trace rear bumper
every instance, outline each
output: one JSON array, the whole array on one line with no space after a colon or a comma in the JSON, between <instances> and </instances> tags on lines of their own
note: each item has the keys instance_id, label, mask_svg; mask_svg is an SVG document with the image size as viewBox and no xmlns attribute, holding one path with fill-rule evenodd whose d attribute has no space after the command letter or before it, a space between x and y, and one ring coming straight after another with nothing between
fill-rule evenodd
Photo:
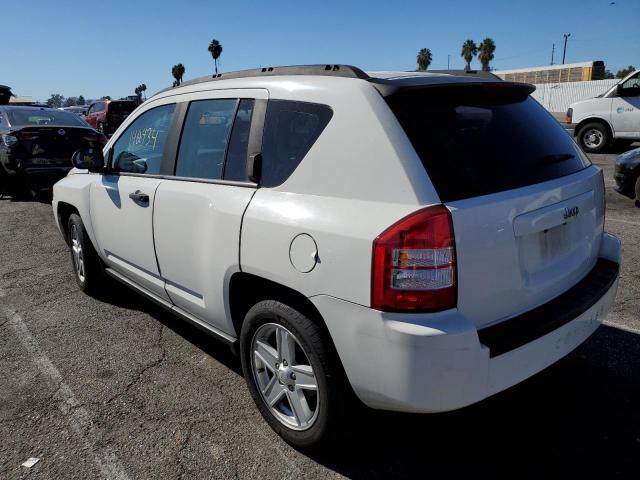
<instances>
[{"instance_id":1,"label":"rear bumper","mask_svg":"<svg viewBox=\"0 0 640 480\"><path fill-rule=\"evenodd\" d=\"M507 331L506 344L494 341L499 335L489 338L455 310L431 314L389 314L327 296L318 296L311 299L325 319L352 387L361 400L371 408L412 412L438 412L464 407L514 385L549 366L573 350L591 335L601 323L610 309L617 290L619 272L615 268L606 284L599 282L600 288L576 301L585 302L582 309L573 310L570 318L565 317L558 321L552 310L541 307L529 313L529 322L537 316L540 324L547 325L535 338L527 337L511 344L514 330ZM599 258L620 264L620 244L616 237L604 234ZM554 298L548 305L559 300ZM490 346L483 344L482 337Z\"/></svg>"}]
</instances>

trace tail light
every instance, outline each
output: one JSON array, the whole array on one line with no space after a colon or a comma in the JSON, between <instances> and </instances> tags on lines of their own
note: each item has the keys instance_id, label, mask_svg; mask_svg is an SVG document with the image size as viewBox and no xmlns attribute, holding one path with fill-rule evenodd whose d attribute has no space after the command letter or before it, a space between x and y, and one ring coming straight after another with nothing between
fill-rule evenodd
<instances>
[{"instance_id":1,"label":"tail light","mask_svg":"<svg viewBox=\"0 0 640 480\"><path fill-rule=\"evenodd\" d=\"M406 217L390 227L375 239L373 245L372 278L372 308L383 311L404 312L433 312L455 307L457 298L454 234L450 212L444 205L437 205L420 210Z\"/></svg>"},{"instance_id":2,"label":"tail light","mask_svg":"<svg viewBox=\"0 0 640 480\"><path fill-rule=\"evenodd\" d=\"M96 142L100 144L101 145L105 145L108 141L108 139L104 134L97 132L96 133L83 137L85 141L92 142Z\"/></svg>"}]
</instances>

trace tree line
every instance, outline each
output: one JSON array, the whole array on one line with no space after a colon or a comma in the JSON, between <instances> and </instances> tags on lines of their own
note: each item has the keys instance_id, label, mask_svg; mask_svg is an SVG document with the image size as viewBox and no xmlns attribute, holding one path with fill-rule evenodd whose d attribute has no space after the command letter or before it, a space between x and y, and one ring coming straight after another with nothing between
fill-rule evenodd
<instances>
[{"instance_id":1,"label":"tree line","mask_svg":"<svg viewBox=\"0 0 640 480\"><path fill-rule=\"evenodd\" d=\"M471 70L471 62L476 55L480 62L483 71L490 71L490 63L494 58L494 54L496 47L494 40L488 37L481 41L478 46L473 40L468 39L462 44L461 57L466 61L465 70ZM432 62L433 57L429 48L423 48L419 50L416 60L418 67L418 71L426 71Z\"/></svg>"},{"instance_id":2,"label":"tree line","mask_svg":"<svg viewBox=\"0 0 640 480\"><path fill-rule=\"evenodd\" d=\"M82 106L86 103L85 99L82 95L76 96L78 97L73 96L65 98L63 95L55 93L51 95L49 99L45 103L50 107L55 108L75 106Z\"/></svg>"},{"instance_id":3,"label":"tree line","mask_svg":"<svg viewBox=\"0 0 640 480\"><path fill-rule=\"evenodd\" d=\"M636 70L636 69L633 65L629 65L628 67L618 70L615 75L609 70L605 70L605 78L608 79L615 79L613 78L622 79L624 78L628 75Z\"/></svg>"},{"instance_id":4,"label":"tree line","mask_svg":"<svg viewBox=\"0 0 640 480\"><path fill-rule=\"evenodd\" d=\"M471 63L476 55L480 62L482 71L491 71L490 63L494 58L494 53L496 49L496 44L492 38L486 37L477 45L472 39L468 39L462 44L461 55L466 64L464 70L471 71ZM85 101L83 96L65 98L59 94L52 94L47 101L47 105L57 108L78 105L84 105ZM433 60L432 51L428 48L421 48L418 53L416 59L418 71L427 71ZM215 74L218 75L218 62L223 50L222 44L217 39L213 39L207 49L214 62ZM181 85L186 70L182 62L172 66L171 71L174 87ZM134 89L135 94L141 102L147 87L143 82ZM616 73L615 78L623 78L636 69L630 65L628 67L620 70ZM607 69L605 78L614 78L613 74Z\"/></svg>"},{"instance_id":5,"label":"tree line","mask_svg":"<svg viewBox=\"0 0 640 480\"><path fill-rule=\"evenodd\" d=\"M207 49L212 58L214 62L215 70L215 75L219 74L218 73L218 60L222 54L223 48L221 43L217 39L213 39L210 43ZM171 68L171 74L174 80L173 86L179 86L183 81L183 77L185 72L185 68L182 63L178 63Z\"/></svg>"}]
</instances>

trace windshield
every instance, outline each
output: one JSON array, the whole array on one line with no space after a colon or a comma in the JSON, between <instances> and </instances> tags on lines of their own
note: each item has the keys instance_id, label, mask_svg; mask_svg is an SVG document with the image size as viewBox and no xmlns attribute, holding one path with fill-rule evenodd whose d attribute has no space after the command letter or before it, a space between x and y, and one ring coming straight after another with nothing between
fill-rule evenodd
<instances>
[{"instance_id":1,"label":"windshield","mask_svg":"<svg viewBox=\"0 0 640 480\"><path fill-rule=\"evenodd\" d=\"M518 98L507 94L503 96L498 88L489 95L471 88L453 89L445 87L410 91L389 97L388 102L413 145L442 201L446 202L474 197L527 186L574 173L591 164L559 124L534 100L528 96Z\"/></svg>"},{"instance_id":2,"label":"windshield","mask_svg":"<svg viewBox=\"0 0 640 480\"><path fill-rule=\"evenodd\" d=\"M11 126L44 126L48 125L63 126L87 127L88 125L76 115L72 113L60 110L48 109L17 108L15 109L9 109L7 112Z\"/></svg>"}]
</instances>

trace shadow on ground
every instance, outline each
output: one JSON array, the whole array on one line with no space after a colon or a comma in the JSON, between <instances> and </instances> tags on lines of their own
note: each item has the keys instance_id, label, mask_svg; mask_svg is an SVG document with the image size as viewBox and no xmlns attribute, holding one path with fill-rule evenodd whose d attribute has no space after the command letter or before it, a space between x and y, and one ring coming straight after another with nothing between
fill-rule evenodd
<instances>
[{"instance_id":1,"label":"shadow on ground","mask_svg":"<svg viewBox=\"0 0 640 480\"><path fill-rule=\"evenodd\" d=\"M151 301L115 280L107 277L108 288L104 288L102 294L95 299L118 307L145 312L174 332L239 375L242 375L240 360L232 351L229 345L212 337L211 335L179 318L167 310Z\"/></svg>"},{"instance_id":2,"label":"shadow on ground","mask_svg":"<svg viewBox=\"0 0 640 480\"><path fill-rule=\"evenodd\" d=\"M414 478L438 475L482 474L491 477L507 475L514 478L547 478L562 474L587 478L635 478L640 468L640 335L608 326L602 326L584 345L552 367L515 387L466 409L435 415L414 415L375 411L362 407L352 417L344 435L329 450L309 456L330 469L351 478ZM228 347L127 289L121 287L102 300L121 307L145 311L178 334L241 376L240 361Z\"/></svg>"},{"instance_id":3,"label":"shadow on ground","mask_svg":"<svg viewBox=\"0 0 640 480\"><path fill-rule=\"evenodd\" d=\"M357 436L351 435L329 452L315 458L322 464L350 478L426 477L435 473L451 475L480 474L484 477L507 476L514 478L551 478L564 474L571 478L637 478L640 465L640 335L603 325L585 344L554 366L513 388L466 409L439 415L407 415L369 411L358 421Z\"/></svg>"},{"instance_id":4,"label":"shadow on ground","mask_svg":"<svg viewBox=\"0 0 640 480\"><path fill-rule=\"evenodd\" d=\"M608 145L603 151L598 153L605 154L620 154L630 150L632 150L640 147L640 142L637 142L630 144L627 142L612 142L612 144Z\"/></svg>"},{"instance_id":5,"label":"shadow on ground","mask_svg":"<svg viewBox=\"0 0 640 480\"><path fill-rule=\"evenodd\" d=\"M50 187L49 189L33 190L22 190L15 192L6 193L0 191L0 201L19 202L37 202L47 204L51 204L53 195L53 191Z\"/></svg>"}]
</instances>

